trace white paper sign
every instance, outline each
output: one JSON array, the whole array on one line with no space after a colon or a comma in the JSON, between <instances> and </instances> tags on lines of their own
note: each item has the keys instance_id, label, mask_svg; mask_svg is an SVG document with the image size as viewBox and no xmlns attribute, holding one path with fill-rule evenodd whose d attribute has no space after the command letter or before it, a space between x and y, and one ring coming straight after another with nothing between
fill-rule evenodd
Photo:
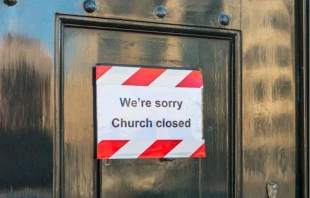
<instances>
[{"instance_id":1,"label":"white paper sign","mask_svg":"<svg viewBox=\"0 0 310 198\"><path fill-rule=\"evenodd\" d=\"M171 157L204 157L204 141L202 135L202 79L200 70L183 70L156 68L124 67L115 66L96 66L97 125L98 159L113 158L159 158L168 156ZM174 150L178 151L175 156L171 156ZM199 156L192 156L197 151Z\"/></svg>"}]
</instances>

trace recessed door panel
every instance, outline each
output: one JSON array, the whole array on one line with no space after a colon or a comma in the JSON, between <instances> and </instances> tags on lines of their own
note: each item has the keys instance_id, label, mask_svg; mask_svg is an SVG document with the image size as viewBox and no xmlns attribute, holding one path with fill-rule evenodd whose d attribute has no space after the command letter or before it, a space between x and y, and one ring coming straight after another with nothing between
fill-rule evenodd
<instances>
[{"instance_id":1,"label":"recessed door panel","mask_svg":"<svg viewBox=\"0 0 310 198\"><path fill-rule=\"evenodd\" d=\"M95 29L86 29L74 27L64 27L63 57L64 61L63 67L64 153L64 179L65 197L125 197L129 198L150 197L228 197L230 189L231 159L232 150L230 146L232 128L229 122L231 103L231 85L230 81L231 61L231 41L223 39L150 33ZM95 139L93 121L93 104L92 67L97 63L105 63L170 67L202 68L204 87L203 103L204 137L206 141L207 158L193 159L189 158L169 160L148 159L114 160L103 160L98 163L95 159Z\"/></svg>"}]
</instances>

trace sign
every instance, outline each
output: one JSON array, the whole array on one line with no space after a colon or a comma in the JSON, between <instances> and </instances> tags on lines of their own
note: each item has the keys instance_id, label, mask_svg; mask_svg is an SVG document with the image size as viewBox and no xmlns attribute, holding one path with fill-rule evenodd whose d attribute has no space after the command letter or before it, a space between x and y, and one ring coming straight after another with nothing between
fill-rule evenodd
<instances>
[{"instance_id":1,"label":"sign","mask_svg":"<svg viewBox=\"0 0 310 198\"><path fill-rule=\"evenodd\" d=\"M97 159L119 159L142 158L170 158L193 157L205 157L205 142L202 136L202 88L203 84L201 71L197 70L162 68L151 68L132 66L118 66L98 65L95 67L96 85L97 146Z\"/></svg>"}]
</instances>

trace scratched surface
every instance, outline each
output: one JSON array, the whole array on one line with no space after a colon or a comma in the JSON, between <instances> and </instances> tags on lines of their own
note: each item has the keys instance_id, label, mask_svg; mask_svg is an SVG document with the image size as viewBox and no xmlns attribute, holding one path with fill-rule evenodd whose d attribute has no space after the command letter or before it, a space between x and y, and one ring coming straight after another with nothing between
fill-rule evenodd
<instances>
[{"instance_id":1,"label":"scratched surface","mask_svg":"<svg viewBox=\"0 0 310 198\"><path fill-rule=\"evenodd\" d=\"M64 114L65 128L65 173L66 197L83 197L85 191L89 196L93 195L89 189L93 188L94 142L92 116L92 68L97 62L122 64L181 67L203 68L205 87L204 103L205 136L207 148L207 159L179 159L169 162L148 159L144 160L113 160L109 162L103 161L101 169L102 197L197 197L201 196L208 197L228 197L228 177L229 171L228 156L228 127L227 119L229 55L229 41L221 40L148 34L113 31L91 30L72 28L66 28L64 32L64 53L65 57L64 64L64 97L65 105Z\"/></svg>"},{"instance_id":2,"label":"scratched surface","mask_svg":"<svg viewBox=\"0 0 310 198\"><path fill-rule=\"evenodd\" d=\"M294 33L294 1L280 0L270 1L266 0L260 1L255 1L245 0L242 5L243 55L243 153L244 168L243 166L244 197L258 198L266 196L266 183L274 181L278 183L277 197L282 197L289 198L298 197L298 189L296 192L296 171L297 167L296 152L296 136L297 138L295 118L296 114L295 65L294 51L295 47Z\"/></svg>"},{"instance_id":3,"label":"scratched surface","mask_svg":"<svg viewBox=\"0 0 310 198\"><path fill-rule=\"evenodd\" d=\"M107 18L152 22L156 27L160 24L178 24L217 28L242 30L242 113L243 197L266 197L266 182L278 181L277 197L298 197L298 161L296 112L296 99L295 48L295 11L296 1L282 0L219 0L215 1L195 0L144 0L116 1L96 0L100 9L91 14L84 12L82 4L84 0L71 0L37 1L23 0L13 7L9 7L0 1L0 119L0 197L59 197L61 186L64 190L64 197L96 197L97 190L102 190L102 197L200 197L227 197L228 193L228 123L227 103L228 85L228 58L230 54L228 41L179 37L123 33L119 32L75 29L71 28L65 31L64 66L54 62L56 54L63 53L54 48L59 39L55 33L55 14L58 13ZM206 92L204 104L209 111L205 111L205 135L207 142L207 160L177 160L170 162L162 162L155 160L102 162L101 186L97 185L96 163L94 159L92 115L91 110L92 97L90 69L96 62L107 62L141 64L164 66L203 68L206 84ZM160 20L155 17L153 10L158 5L166 6L168 13L167 18ZM231 23L224 28L218 24L217 15L224 12L231 18ZM64 72L64 84L57 88L61 79L58 72L61 66ZM60 116L58 102L64 105L64 119ZM60 156L64 153L64 171L61 172ZM61 98L59 88L64 88L66 94ZM64 134L60 129L60 124L65 121ZM65 144L63 150L59 145L63 139ZM62 176L64 183L59 182Z\"/></svg>"},{"instance_id":4,"label":"scratched surface","mask_svg":"<svg viewBox=\"0 0 310 198\"><path fill-rule=\"evenodd\" d=\"M66 0L65 4L63 0L55 0L56 4L55 5L58 12L68 14L90 16L95 17L110 18L127 20L138 21L144 21L171 24L181 24L197 26L212 27L230 29L240 29L241 24L240 22L241 14L240 10L241 6L241 0L166 0L126 0L126 4L121 0L98 0L96 1L98 8L94 13L86 13L82 7L84 0ZM155 16L154 11L157 6L164 6L167 11L167 16L163 19L159 19ZM228 26L221 26L218 22L218 17L220 13L225 13L229 16L231 21Z\"/></svg>"},{"instance_id":5,"label":"scratched surface","mask_svg":"<svg viewBox=\"0 0 310 198\"><path fill-rule=\"evenodd\" d=\"M15 6L11 8L0 1L0 111L0 197L19 198L34 197L51 198L53 191L53 120L54 116L53 105L54 100L53 87L53 73L54 69L53 62L54 55L53 40L53 12L53 1L38 3L34 6L29 6L30 1L21 1Z\"/></svg>"}]
</instances>

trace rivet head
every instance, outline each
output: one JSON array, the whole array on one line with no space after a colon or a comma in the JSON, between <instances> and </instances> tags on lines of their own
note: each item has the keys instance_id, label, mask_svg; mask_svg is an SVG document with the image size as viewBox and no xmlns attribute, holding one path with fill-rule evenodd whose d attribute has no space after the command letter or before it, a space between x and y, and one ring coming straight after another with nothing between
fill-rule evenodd
<instances>
[{"instance_id":1,"label":"rivet head","mask_svg":"<svg viewBox=\"0 0 310 198\"><path fill-rule=\"evenodd\" d=\"M274 182L269 183L267 185L267 189L268 197L271 198L276 198L277 194L277 184Z\"/></svg>"},{"instance_id":2,"label":"rivet head","mask_svg":"<svg viewBox=\"0 0 310 198\"><path fill-rule=\"evenodd\" d=\"M229 24L230 20L228 16L225 14L220 14L218 18L219 23L224 26L230 25Z\"/></svg>"},{"instance_id":3,"label":"rivet head","mask_svg":"<svg viewBox=\"0 0 310 198\"><path fill-rule=\"evenodd\" d=\"M160 6L159 6L155 8L155 13L158 18L165 18L167 14L167 12L165 8L166 7Z\"/></svg>"},{"instance_id":4,"label":"rivet head","mask_svg":"<svg viewBox=\"0 0 310 198\"><path fill-rule=\"evenodd\" d=\"M97 7L96 3L92 0L88 0L84 1L84 10L89 13L90 13L94 12L97 8Z\"/></svg>"},{"instance_id":5,"label":"rivet head","mask_svg":"<svg viewBox=\"0 0 310 198\"><path fill-rule=\"evenodd\" d=\"M111 160L109 159L107 159L104 164L106 166L110 166L111 164Z\"/></svg>"},{"instance_id":6,"label":"rivet head","mask_svg":"<svg viewBox=\"0 0 310 198\"><path fill-rule=\"evenodd\" d=\"M13 6L17 4L18 2L18 0L4 0L4 3L8 5L9 6Z\"/></svg>"}]
</instances>

